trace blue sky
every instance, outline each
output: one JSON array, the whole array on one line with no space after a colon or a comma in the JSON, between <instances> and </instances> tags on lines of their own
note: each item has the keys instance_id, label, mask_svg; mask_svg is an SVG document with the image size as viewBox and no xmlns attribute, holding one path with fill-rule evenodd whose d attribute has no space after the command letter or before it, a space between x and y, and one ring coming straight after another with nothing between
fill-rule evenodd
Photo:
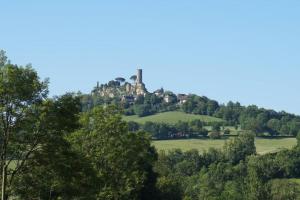
<instances>
[{"instance_id":1,"label":"blue sky","mask_svg":"<svg viewBox=\"0 0 300 200\"><path fill-rule=\"evenodd\" d=\"M37 70L42 78L49 77L51 95L63 94L68 91L76 91L89 92L97 82L104 83L118 76L129 77L140 67L144 69L144 81L150 91L161 87L179 93L194 93L224 102L231 100L240 102L245 105L254 104L263 107L300 114L300 95L299 91L300 81L300 1L253 0L249 1L228 0L224 1L179 0L125 1L93 1L89 0L81 1L30 1L0 0L1 10L0 49L4 49L13 63L22 64L32 63L33 67Z\"/></svg>"}]
</instances>

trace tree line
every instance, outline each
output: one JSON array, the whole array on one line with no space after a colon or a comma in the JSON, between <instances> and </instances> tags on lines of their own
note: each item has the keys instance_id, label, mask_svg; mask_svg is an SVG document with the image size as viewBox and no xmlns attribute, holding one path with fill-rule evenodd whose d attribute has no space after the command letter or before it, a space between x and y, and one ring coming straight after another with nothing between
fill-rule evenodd
<instances>
[{"instance_id":1,"label":"tree line","mask_svg":"<svg viewBox=\"0 0 300 200\"><path fill-rule=\"evenodd\" d=\"M257 155L254 140L255 135L252 133L245 133L233 139L226 143L223 149L216 149L212 148L201 154L196 150L192 150L184 152L178 149L167 153L163 151L159 153L158 160L155 165L155 169L159 175L157 184L159 189L162 193L165 200L177 200L185 199L192 200L197 199L238 200L242 199L249 200L271 200L298 199L300 194L299 185L291 178L300 178L299 168L300 152L299 139L298 145L291 150L285 150L275 153L263 155Z\"/></svg>"},{"instance_id":2,"label":"tree line","mask_svg":"<svg viewBox=\"0 0 300 200\"><path fill-rule=\"evenodd\" d=\"M192 138L204 138L208 136L213 139L217 139L224 135L229 135L231 131L224 127L224 122L204 122L200 120L193 120L191 121L179 121L174 124L170 124L159 122L152 122L148 121L143 124L138 123L133 121L128 121L128 126L129 130L133 132L138 131L144 131L150 134L152 139L158 139L156 140L167 139ZM211 127L211 131L207 129L207 126Z\"/></svg>"}]
</instances>

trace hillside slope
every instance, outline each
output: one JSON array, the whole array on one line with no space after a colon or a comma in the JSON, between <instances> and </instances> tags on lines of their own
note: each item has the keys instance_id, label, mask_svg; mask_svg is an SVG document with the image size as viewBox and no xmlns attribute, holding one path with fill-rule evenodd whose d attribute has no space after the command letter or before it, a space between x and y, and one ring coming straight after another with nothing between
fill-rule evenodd
<instances>
[{"instance_id":1,"label":"hillside slope","mask_svg":"<svg viewBox=\"0 0 300 200\"><path fill-rule=\"evenodd\" d=\"M222 122L223 120L218 118L212 117L211 116L199 115L189 114L177 111L171 111L173 112L169 112L159 113L154 115L143 117L138 117L137 115L129 116L125 116L123 119L126 121L133 121L138 123L143 124L148 121L157 123L159 122L163 123L174 124L179 121L183 121L185 122L199 119L200 120L204 122Z\"/></svg>"}]
</instances>

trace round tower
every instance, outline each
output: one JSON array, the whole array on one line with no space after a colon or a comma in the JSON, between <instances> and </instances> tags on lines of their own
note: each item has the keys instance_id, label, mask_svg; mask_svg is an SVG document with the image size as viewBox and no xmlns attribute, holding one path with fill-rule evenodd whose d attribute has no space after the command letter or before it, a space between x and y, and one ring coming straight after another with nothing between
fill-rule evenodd
<instances>
[{"instance_id":1,"label":"round tower","mask_svg":"<svg viewBox=\"0 0 300 200\"><path fill-rule=\"evenodd\" d=\"M142 69L138 69L137 72L137 76L136 83L138 84L142 84L143 82L142 78L143 80L142 73Z\"/></svg>"}]
</instances>

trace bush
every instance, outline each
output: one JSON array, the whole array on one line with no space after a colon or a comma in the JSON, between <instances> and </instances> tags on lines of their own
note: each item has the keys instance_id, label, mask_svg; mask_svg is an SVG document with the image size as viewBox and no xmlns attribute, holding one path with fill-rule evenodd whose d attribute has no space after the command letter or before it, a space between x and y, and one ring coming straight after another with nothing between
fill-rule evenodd
<instances>
[{"instance_id":1,"label":"bush","mask_svg":"<svg viewBox=\"0 0 300 200\"><path fill-rule=\"evenodd\" d=\"M270 190L271 195L272 199L276 200L289 199L298 199L300 193L299 190L299 186L295 183L286 179L274 179L269 182Z\"/></svg>"},{"instance_id":2,"label":"bush","mask_svg":"<svg viewBox=\"0 0 300 200\"><path fill-rule=\"evenodd\" d=\"M221 135L219 131L213 131L208 134L208 135L210 138L211 139L220 139L221 137Z\"/></svg>"},{"instance_id":3,"label":"bush","mask_svg":"<svg viewBox=\"0 0 300 200\"><path fill-rule=\"evenodd\" d=\"M208 130L204 128L198 133L201 135L206 137L207 135L208 137Z\"/></svg>"},{"instance_id":4,"label":"bush","mask_svg":"<svg viewBox=\"0 0 300 200\"><path fill-rule=\"evenodd\" d=\"M141 104L143 105L135 105L134 108L135 113L140 117L142 117L147 116L152 114L151 111L151 106L150 106L146 104Z\"/></svg>"},{"instance_id":5,"label":"bush","mask_svg":"<svg viewBox=\"0 0 300 200\"><path fill-rule=\"evenodd\" d=\"M230 135L231 131L228 129L227 129L224 131L224 135Z\"/></svg>"},{"instance_id":6,"label":"bush","mask_svg":"<svg viewBox=\"0 0 300 200\"><path fill-rule=\"evenodd\" d=\"M133 121L130 121L126 124L128 124L128 130L132 132L135 132L139 130L140 128L139 124Z\"/></svg>"}]
</instances>

